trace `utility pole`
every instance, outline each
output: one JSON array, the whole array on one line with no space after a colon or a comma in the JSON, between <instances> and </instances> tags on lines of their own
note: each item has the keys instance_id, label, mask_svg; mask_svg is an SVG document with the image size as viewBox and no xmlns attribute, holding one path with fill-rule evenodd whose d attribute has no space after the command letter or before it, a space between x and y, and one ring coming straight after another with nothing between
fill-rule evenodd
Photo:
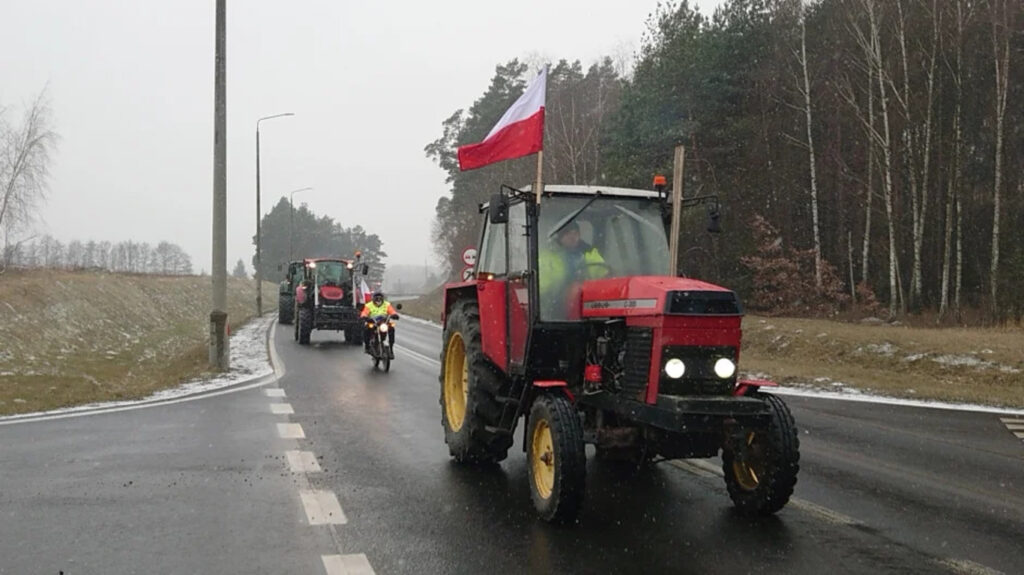
<instances>
[{"instance_id":1,"label":"utility pole","mask_svg":"<svg viewBox=\"0 0 1024 575\"><path fill-rule=\"evenodd\" d=\"M214 139L213 216L212 241L212 299L213 309L210 315L210 335L209 362L212 368L226 371L229 366L229 354L227 333L226 288L226 85L226 0L216 0L215 49L215 106Z\"/></svg>"}]
</instances>

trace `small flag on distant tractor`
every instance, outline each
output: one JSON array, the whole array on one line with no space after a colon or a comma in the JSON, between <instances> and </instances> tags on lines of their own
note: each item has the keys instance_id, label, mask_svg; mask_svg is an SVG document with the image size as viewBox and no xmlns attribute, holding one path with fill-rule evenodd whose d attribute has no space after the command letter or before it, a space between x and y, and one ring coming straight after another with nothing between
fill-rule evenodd
<instances>
[{"instance_id":1,"label":"small flag on distant tractor","mask_svg":"<svg viewBox=\"0 0 1024 575\"><path fill-rule=\"evenodd\" d=\"M360 291L362 295L363 302L366 303L370 302L372 299L372 293L365 281L365 279L361 279Z\"/></svg>"},{"instance_id":2,"label":"small flag on distant tractor","mask_svg":"<svg viewBox=\"0 0 1024 575\"><path fill-rule=\"evenodd\" d=\"M505 113L482 142L462 146L457 149L460 170L465 171L482 167L496 162L518 158L539 152L543 149L544 120L547 68L545 67L526 88L524 92L519 98Z\"/></svg>"}]
</instances>

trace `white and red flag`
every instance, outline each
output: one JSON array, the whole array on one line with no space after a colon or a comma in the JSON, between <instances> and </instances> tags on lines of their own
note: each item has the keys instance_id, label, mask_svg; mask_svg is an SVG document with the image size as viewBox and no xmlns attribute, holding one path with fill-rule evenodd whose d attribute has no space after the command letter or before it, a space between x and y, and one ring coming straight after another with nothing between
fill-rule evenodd
<instances>
[{"instance_id":1,"label":"white and red flag","mask_svg":"<svg viewBox=\"0 0 1024 575\"><path fill-rule=\"evenodd\" d=\"M365 279L361 279L360 291L362 296L360 299L365 303L370 302L372 298L372 293L369 288L365 281Z\"/></svg>"},{"instance_id":2,"label":"white and red flag","mask_svg":"<svg viewBox=\"0 0 1024 575\"><path fill-rule=\"evenodd\" d=\"M518 158L539 152L543 149L544 118L547 70L546 66L527 87L522 95L505 113L482 142L462 146L457 149L460 170L464 171L479 168L500 161Z\"/></svg>"}]
</instances>

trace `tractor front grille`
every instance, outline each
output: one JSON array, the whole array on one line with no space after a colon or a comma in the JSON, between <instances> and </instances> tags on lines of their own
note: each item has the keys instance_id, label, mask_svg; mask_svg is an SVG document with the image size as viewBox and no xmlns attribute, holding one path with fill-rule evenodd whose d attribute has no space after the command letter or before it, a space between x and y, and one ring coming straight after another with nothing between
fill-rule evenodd
<instances>
[{"instance_id":1,"label":"tractor front grille","mask_svg":"<svg viewBox=\"0 0 1024 575\"><path fill-rule=\"evenodd\" d=\"M663 364L671 358L681 359L686 367L683 377L679 379L669 378L662 369L659 384L659 394L672 395L722 395L730 393L736 383L736 374L726 379L719 378L714 371L715 361L724 357L736 361L736 349L728 346L663 346L661 360Z\"/></svg>"},{"instance_id":2,"label":"tractor front grille","mask_svg":"<svg viewBox=\"0 0 1024 575\"><path fill-rule=\"evenodd\" d=\"M623 363L624 375L621 381L623 392L629 397L638 399L647 387L653 344L653 330L649 328L641 328L633 327L628 329L625 348L625 355Z\"/></svg>"}]
</instances>

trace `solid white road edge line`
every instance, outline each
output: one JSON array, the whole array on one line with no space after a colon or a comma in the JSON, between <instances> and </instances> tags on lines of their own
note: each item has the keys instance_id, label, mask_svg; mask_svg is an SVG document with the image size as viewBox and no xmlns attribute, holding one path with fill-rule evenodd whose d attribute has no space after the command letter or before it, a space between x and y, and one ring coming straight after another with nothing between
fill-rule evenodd
<instances>
[{"instance_id":1,"label":"solid white road edge line","mask_svg":"<svg viewBox=\"0 0 1024 575\"><path fill-rule=\"evenodd\" d=\"M426 363L432 366L440 367L440 361L438 360L419 353L397 343L395 347L399 349L403 354L407 354L413 358Z\"/></svg>"},{"instance_id":2,"label":"solid white road edge line","mask_svg":"<svg viewBox=\"0 0 1024 575\"><path fill-rule=\"evenodd\" d=\"M294 414L294 410L290 403L269 403L271 413L277 415L289 415Z\"/></svg>"},{"instance_id":3,"label":"solid white road edge line","mask_svg":"<svg viewBox=\"0 0 1024 575\"><path fill-rule=\"evenodd\" d=\"M285 439L304 439L305 437L304 431L299 423L276 423L277 431L280 438Z\"/></svg>"},{"instance_id":4,"label":"solid white road edge line","mask_svg":"<svg viewBox=\"0 0 1024 575\"><path fill-rule=\"evenodd\" d=\"M841 513L815 503L792 496L790 500L790 505L829 523L840 525L863 525L860 521ZM684 459L680 460L672 460L668 463L677 468L690 473L699 477L723 477L724 473L721 468L704 459Z\"/></svg>"},{"instance_id":5,"label":"solid white road edge line","mask_svg":"<svg viewBox=\"0 0 1024 575\"><path fill-rule=\"evenodd\" d=\"M320 472L322 470L314 454L310 451L288 450L285 454L291 472L296 473L303 473Z\"/></svg>"},{"instance_id":6,"label":"solid white road edge line","mask_svg":"<svg viewBox=\"0 0 1024 575\"><path fill-rule=\"evenodd\" d=\"M347 555L323 555L321 558L327 575L375 575L375 574L365 554L349 554Z\"/></svg>"},{"instance_id":7,"label":"solid white road edge line","mask_svg":"<svg viewBox=\"0 0 1024 575\"><path fill-rule=\"evenodd\" d=\"M322 490L300 490L300 495L307 518L310 525L343 524L347 523L347 519L344 514L339 501L333 492Z\"/></svg>"}]
</instances>

